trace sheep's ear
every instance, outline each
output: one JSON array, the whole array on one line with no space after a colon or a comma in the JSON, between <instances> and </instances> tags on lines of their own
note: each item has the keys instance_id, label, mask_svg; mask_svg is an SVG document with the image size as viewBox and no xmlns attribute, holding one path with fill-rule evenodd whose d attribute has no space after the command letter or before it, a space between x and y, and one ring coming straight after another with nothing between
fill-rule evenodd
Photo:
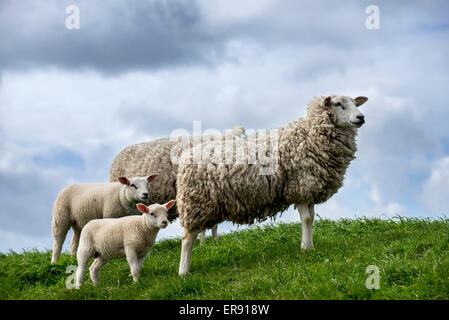
<instances>
[{"instance_id":1,"label":"sheep's ear","mask_svg":"<svg viewBox=\"0 0 449 320\"><path fill-rule=\"evenodd\" d=\"M329 96L325 98L323 102L323 106L326 107L331 107L332 98L333 97Z\"/></svg>"},{"instance_id":2,"label":"sheep's ear","mask_svg":"<svg viewBox=\"0 0 449 320\"><path fill-rule=\"evenodd\" d=\"M149 211L148 207L145 205L140 203L136 205L136 206L141 213L148 213Z\"/></svg>"},{"instance_id":3,"label":"sheep's ear","mask_svg":"<svg viewBox=\"0 0 449 320\"><path fill-rule=\"evenodd\" d=\"M176 201L174 200L172 200L163 205L166 207L167 211L168 210L174 205Z\"/></svg>"},{"instance_id":4,"label":"sheep's ear","mask_svg":"<svg viewBox=\"0 0 449 320\"><path fill-rule=\"evenodd\" d=\"M147 177L147 179L148 183L152 181L158 177L158 175L156 174L152 175L151 175Z\"/></svg>"},{"instance_id":5,"label":"sheep's ear","mask_svg":"<svg viewBox=\"0 0 449 320\"><path fill-rule=\"evenodd\" d=\"M362 96L360 96L354 99L354 100L357 107L358 107L365 103L368 99L369 98Z\"/></svg>"},{"instance_id":6,"label":"sheep's ear","mask_svg":"<svg viewBox=\"0 0 449 320\"><path fill-rule=\"evenodd\" d=\"M130 184L129 180L125 177L118 177L118 180L121 184L128 185Z\"/></svg>"}]
</instances>

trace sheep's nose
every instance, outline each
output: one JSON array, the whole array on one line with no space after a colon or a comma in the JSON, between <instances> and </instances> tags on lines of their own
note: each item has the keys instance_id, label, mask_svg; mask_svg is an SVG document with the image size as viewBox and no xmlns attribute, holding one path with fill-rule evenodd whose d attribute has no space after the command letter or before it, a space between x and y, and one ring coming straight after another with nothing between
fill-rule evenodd
<instances>
[{"instance_id":1,"label":"sheep's nose","mask_svg":"<svg viewBox=\"0 0 449 320\"><path fill-rule=\"evenodd\" d=\"M167 226L168 225L168 221L165 220L160 223L164 226Z\"/></svg>"},{"instance_id":2,"label":"sheep's nose","mask_svg":"<svg viewBox=\"0 0 449 320\"><path fill-rule=\"evenodd\" d=\"M142 196L144 198L148 198L148 193L143 193Z\"/></svg>"},{"instance_id":3,"label":"sheep's nose","mask_svg":"<svg viewBox=\"0 0 449 320\"><path fill-rule=\"evenodd\" d=\"M364 115L358 115L357 118L358 119L363 123L365 122L365 118Z\"/></svg>"}]
</instances>

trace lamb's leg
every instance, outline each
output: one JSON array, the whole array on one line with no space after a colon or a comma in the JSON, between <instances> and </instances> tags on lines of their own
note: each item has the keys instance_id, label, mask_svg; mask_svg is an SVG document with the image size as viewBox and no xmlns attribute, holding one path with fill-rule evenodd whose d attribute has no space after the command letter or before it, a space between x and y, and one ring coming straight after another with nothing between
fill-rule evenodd
<instances>
[{"instance_id":1,"label":"lamb's leg","mask_svg":"<svg viewBox=\"0 0 449 320\"><path fill-rule=\"evenodd\" d=\"M218 238L218 234L217 230L218 228L218 224L216 225L212 228L212 239L215 240Z\"/></svg>"},{"instance_id":2,"label":"lamb's leg","mask_svg":"<svg viewBox=\"0 0 449 320\"><path fill-rule=\"evenodd\" d=\"M76 288L79 289L83 282L84 277L86 269L90 259L92 256L91 250L87 247L85 248L81 248L78 252L77 254L78 266L76 273Z\"/></svg>"},{"instance_id":3,"label":"lamb's leg","mask_svg":"<svg viewBox=\"0 0 449 320\"><path fill-rule=\"evenodd\" d=\"M206 230L208 229L203 230L200 234L200 243L203 244L205 240L206 234Z\"/></svg>"},{"instance_id":4,"label":"lamb's leg","mask_svg":"<svg viewBox=\"0 0 449 320\"><path fill-rule=\"evenodd\" d=\"M100 257L97 257L94 261L89 269L91 279L94 285L97 285L99 282L99 273L101 269L107 262L107 260Z\"/></svg>"},{"instance_id":5,"label":"lamb's leg","mask_svg":"<svg viewBox=\"0 0 449 320\"><path fill-rule=\"evenodd\" d=\"M70 251L72 256L76 257L77 251L79 244L80 235L81 231L74 225L73 227L72 225L72 229L74 233L74 235L71 244Z\"/></svg>"},{"instance_id":6,"label":"lamb's leg","mask_svg":"<svg viewBox=\"0 0 449 320\"><path fill-rule=\"evenodd\" d=\"M51 263L56 263L58 260L62 250L63 244L70 226L62 226L64 227L54 225L52 229L53 229L53 234L55 239L54 244L52 255Z\"/></svg>"},{"instance_id":7,"label":"lamb's leg","mask_svg":"<svg viewBox=\"0 0 449 320\"><path fill-rule=\"evenodd\" d=\"M142 268L142 264L139 263L139 260L137 255L135 251L131 249L126 250L125 248L126 254L126 258L130 267L131 274L133 278L134 282L137 282Z\"/></svg>"},{"instance_id":8,"label":"lamb's leg","mask_svg":"<svg viewBox=\"0 0 449 320\"><path fill-rule=\"evenodd\" d=\"M179 276L183 276L188 274L190 270L191 258L192 253L193 245L199 233L198 231L191 231L185 228L184 229L184 230L182 238L182 246L180 263L179 270Z\"/></svg>"},{"instance_id":9,"label":"lamb's leg","mask_svg":"<svg viewBox=\"0 0 449 320\"><path fill-rule=\"evenodd\" d=\"M312 249L314 248L312 234L312 227L314 216L314 209L313 204L309 205L297 204L296 207L300 214L302 229L302 237L301 248L305 250Z\"/></svg>"}]
</instances>

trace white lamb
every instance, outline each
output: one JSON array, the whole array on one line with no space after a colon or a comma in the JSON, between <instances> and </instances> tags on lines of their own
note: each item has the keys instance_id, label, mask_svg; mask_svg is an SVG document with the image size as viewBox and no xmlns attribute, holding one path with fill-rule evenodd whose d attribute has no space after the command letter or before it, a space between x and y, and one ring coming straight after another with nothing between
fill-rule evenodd
<instances>
[{"instance_id":1,"label":"white lamb","mask_svg":"<svg viewBox=\"0 0 449 320\"><path fill-rule=\"evenodd\" d=\"M137 204L137 208L143 214L140 216L130 216L114 219L98 219L90 221L84 228L81 234L80 243L77 254L78 264L76 275L76 288L79 288L82 284L85 272L90 258L96 257L90 268L90 276L94 284L97 285L99 281L99 273L101 269L109 260L126 256L131 272L134 281L137 282L144 261L148 255L150 250L154 243L160 228L164 228L168 226L167 212L174 204L176 200L172 200L163 205L153 204L147 207L145 204Z\"/></svg>"},{"instance_id":2,"label":"white lamb","mask_svg":"<svg viewBox=\"0 0 449 320\"><path fill-rule=\"evenodd\" d=\"M151 175L147 177L135 177L133 178L119 177L118 182L108 183L93 183L77 184L71 185L63 189L59 194L55 202L53 210L52 229L55 240L54 245L51 262L55 263L58 261L67 232L72 227L74 234L72 241L70 250L72 255L76 256L81 229L91 220L105 218L116 218L140 213L135 206L138 203L148 201L149 197L148 184L158 176L156 175Z\"/></svg>"}]
</instances>

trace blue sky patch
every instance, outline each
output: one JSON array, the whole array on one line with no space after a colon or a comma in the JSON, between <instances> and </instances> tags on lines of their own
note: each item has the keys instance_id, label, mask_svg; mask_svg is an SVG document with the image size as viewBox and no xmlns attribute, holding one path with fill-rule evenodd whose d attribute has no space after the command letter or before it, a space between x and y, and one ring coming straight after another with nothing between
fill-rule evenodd
<instances>
[{"instance_id":1,"label":"blue sky patch","mask_svg":"<svg viewBox=\"0 0 449 320\"><path fill-rule=\"evenodd\" d=\"M38 166L42 167L61 166L66 167L70 167L76 169L84 169L85 163L83 158L70 150L61 150L55 153L42 155L37 155L32 158L34 163Z\"/></svg>"}]
</instances>

